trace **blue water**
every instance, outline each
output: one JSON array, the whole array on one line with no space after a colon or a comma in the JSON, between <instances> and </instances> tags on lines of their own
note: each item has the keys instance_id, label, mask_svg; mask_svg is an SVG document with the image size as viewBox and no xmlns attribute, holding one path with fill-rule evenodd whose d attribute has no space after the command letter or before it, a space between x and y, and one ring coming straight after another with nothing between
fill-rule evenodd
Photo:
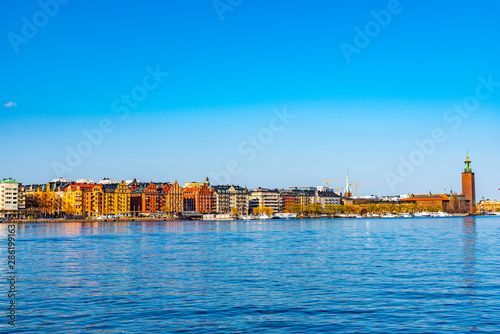
<instances>
[{"instance_id":1,"label":"blue water","mask_svg":"<svg viewBox=\"0 0 500 334\"><path fill-rule=\"evenodd\" d=\"M114 223L31 224L18 225L18 296L16 332L107 333L123 332L226 333L450 333L491 333L500 331L500 218L306 220L299 221ZM1 225L2 253L0 268L5 271L5 225ZM0 332L13 331L2 311ZM7 303L7 285L2 281L0 298Z\"/></svg>"}]
</instances>

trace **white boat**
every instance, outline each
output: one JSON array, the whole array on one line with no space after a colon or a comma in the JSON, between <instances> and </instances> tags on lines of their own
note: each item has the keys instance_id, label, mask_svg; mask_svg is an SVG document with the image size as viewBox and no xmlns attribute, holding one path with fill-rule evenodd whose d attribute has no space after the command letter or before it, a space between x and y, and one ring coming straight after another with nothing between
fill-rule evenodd
<instances>
[{"instance_id":1,"label":"white boat","mask_svg":"<svg viewBox=\"0 0 500 334\"><path fill-rule=\"evenodd\" d=\"M295 219L297 215L294 213L277 213L275 216L279 219Z\"/></svg>"},{"instance_id":2,"label":"white boat","mask_svg":"<svg viewBox=\"0 0 500 334\"><path fill-rule=\"evenodd\" d=\"M449 217L453 216L451 214L440 211L432 215L434 217Z\"/></svg>"},{"instance_id":3,"label":"white boat","mask_svg":"<svg viewBox=\"0 0 500 334\"><path fill-rule=\"evenodd\" d=\"M273 218L271 217L266 214L261 214L263 215L260 215L256 218L259 220L267 220Z\"/></svg>"},{"instance_id":4,"label":"white boat","mask_svg":"<svg viewBox=\"0 0 500 334\"><path fill-rule=\"evenodd\" d=\"M430 213L426 212L417 212L416 214L415 212L415 217L430 217L431 215Z\"/></svg>"},{"instance_id":5,"label":"white boat","mask_svg":"<svg viewBox=\"0 0 500 334\"><path fill-rule=\"evenodd\" d=\"M242 215L239 217L243 220L254 220L255 218L254 216L250 215Z\"/></svg>"}]
</instances>

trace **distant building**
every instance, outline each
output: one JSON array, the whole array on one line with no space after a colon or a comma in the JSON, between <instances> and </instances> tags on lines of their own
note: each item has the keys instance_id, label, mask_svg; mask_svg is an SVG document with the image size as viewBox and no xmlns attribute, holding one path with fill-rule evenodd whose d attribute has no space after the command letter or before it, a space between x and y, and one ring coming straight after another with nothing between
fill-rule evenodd
<instances>
[{"instance_id":1,"label":"distant building","mask_svg":"<svg viewBox=\"0 0 500 334\"><path fill-rule=\"evenodd\" d=\"M212 209L212 189L208 178L207 176L206 182L194 182L186 183L183 189L184 211L197 211L201 213L211 213Z\"/></svg>"},{"instance_id":2,"label":"distant building","mask_svg":"<svg viewBox=\"0 0 500 334\"><path fill-rule=\"evenodd\" d=\"M486 200L483 198L479 203L477 206L478 211L483 212L489 213L493 213L500 212L500 201L496 200Z\"/></svg>"},{"instance_id":3,"label":"distant building","mask_svg":"<svg viewBox=\"0 0 500 334\"><path fill-rule=\"evenodd\" d=\"M130 195L131 191L126 182L122 180L119 184L103 184L103 207L102 211L104 215L114 214L125 215L130 214Z\"/></svg>"},{"instance_id":4,"label":"distant building","mask_svg":"<svg viewBox=\"0 0 500 334\"><path fill-rule=\"evenodd\" d=\"M329 191L317 191L315 192L315 196L314 203L316 204L320 204L324 210L326 205L340 205L341 203L341 196L336 193L332 190L327 190Z\"/></svg>"},{"instance_id":5,"label":"distant building","mask_svg":"<svg viewBox=\"0 0 500 334\"><path fill-rule=\"evenodd\" d=\"M11 178L0 180L0 217L18 217L19 213L19 210L24 209L22 204L23 199L20 199L20 188L21 184L13 179Z\"/></svg>"},{"instance_id":6,"label":"distant building","mask_svg":"<svg viewBox=\"0 0 500 334\"><path fill-rule=\"evenodd\" d=\"M462 195L452 194L433 194L429 193L431 194L417 195L412 194L409 198L400 199L402 203L413 203L419 206L442 206L444 212L451 212L462 213L469 212L471 207L469 199Z\"/></svg>"},{"instance_id":7,"label":"distant building","mask_svg":"<svg viewBox=\"0 0 500 334\"><path fill-rule=\"evenodd\" d=\"M102 214L102 200L103 196L102 185L83 183L70 183L64 190L64 212L71 215L93 217L98 216Z\"/></svg>"},{"instance_id":8,"label":"distant building","mask_svg":"<svg viewBox=\"0 0 500 334\"><path fill-rule=\"evenodd\" d=\"M115 179L103 178L105 179L100 180L99 183L103 185L117 185L119 182Z\"/></svg>"},{"instance_id":9,"label":"distant building","mask_svg":"<svg viewBox=\"0 0 500 334\"><path fill-rule=\"evenodd\" d=\"M65 178L59 177L61 178L56 178L51 181L54 183L69 183L69 180L66 178Z\"/></svg>"},{"instance_id":10,"label":"distant building","mask_svg":"<svg viewBox=\"0 0 500 334\"><path fill-rule=\"evenodd\" d=\"M165 195L164 208L164 212L170 213L174 213L178 214L179 212L183 211L183 188L181 188L179 184L176 180L173 184L168 184L163 186L164 191Z\"/></svg>"},{"instance_id":11,"label":"distant building","mask_svg":"<svg viewBox=\"0 0 500 334\"><path fill-rule=\"evenodd\" d=\"M247 188L243 188L239 186L233 185L220 185L212 187L213 190L212 195L212 213L224 214L231 213L235 207L239 213L244 215L248 214L249 208L249 192Z\"/></svg>"},{"instance_id":12,"label":"distant building","mask_svg":"<svg viewBox=\"0 0 500 334\"><path fill-rule=\"evenodd\" d=\"M276 189L273 190L264 188L259 188L251 191L249 196L250 206L250 213L254 208L263 207L272 208L274 212L279 212L281 208L280 201L281 203L280 196L280 192Z\"/></svg>"},{"instance_id":13,"label":"distant building","mask_svg":"<svg viewBox=\"0 0 500 334\"><path fill-rule=\"evenodd\" d=\"M294 191L314 191L318 190L318 187L313 187L308 186L304 187L289 187L289 190Z\"/></svg>"},{"instance_id":14,"label":"distant building","mask_svg":"<svg viewBox=\"0 0 500 334\"><path fill-rule=\"evenodd\" d=\"M94 181L91 179L79 179L75 182L77 183L84 184L94 184Z\"/></svg>"},{"instance_id":15,"label":"distant building","mask_svg":"<svg viewBox=\"0 0 500 334\"><path fill-rule=\"evenodd\" d=\"M284 212L290 205L296 204L298 203L297 196L297 192L295 191L289 190L285 190L281 189L280 191L279 189L280 199L280 212Z\"/></svg>"}]
</instances>

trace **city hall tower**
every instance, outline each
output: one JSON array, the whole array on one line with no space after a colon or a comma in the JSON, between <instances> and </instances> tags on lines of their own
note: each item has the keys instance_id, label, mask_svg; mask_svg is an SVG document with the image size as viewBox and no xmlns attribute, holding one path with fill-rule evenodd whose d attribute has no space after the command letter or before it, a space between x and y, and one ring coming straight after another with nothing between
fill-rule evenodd
<instances>
[{"instance_id":1,"label":"city hall tower","mask_svg":"<svg viewBox=\"0 0 500 334\"><path fill-rule=\"evenodd\" d=\"M472 171L471 164L468 154L465 163L465 168L462 174L462 192L465 197L470 201L469 211L472 212L473 208L475 205L475 175Z\"/></svg>"}]
</instances>

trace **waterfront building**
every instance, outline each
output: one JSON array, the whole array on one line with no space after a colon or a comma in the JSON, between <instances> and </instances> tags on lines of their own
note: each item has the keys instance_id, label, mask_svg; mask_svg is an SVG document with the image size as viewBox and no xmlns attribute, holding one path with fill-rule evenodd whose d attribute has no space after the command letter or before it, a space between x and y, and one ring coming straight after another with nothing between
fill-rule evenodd
<instances>
[{"instance_id":1,"label":"waterfront building","mask_svg":"<svg viewBox=\"0 0 500 334\"><path fill-rule=\"evenodd\" d=\"M485 200L483 196L483 199L479 202L477 206L477 210L480 212L489 213L495 213L500 212L500 201L496 200Z\"/></svg>"},{"instance_id":2,"label":"waterfront building","mask_svg":"<svg viewBox=\"0 0 500 334\"><path fill-rule=\"evenodd\" d=\"M315 204L316 202L316 191L313 191L310 190L306 191L297 191L296 194L297 202L300 206L304 208L309 205L311 204Z\"/></svg>"},{"instance_id":3,"label":"waterfront building","mask_svg":"<svg viewBox=\"0 0 500 334\"><path fill-rule=\"evenodd\" d=\"M14 179L10 178L7 178L0 181L0 217L18 217L20 210L24 209L22 202L25 200L20 199L19 191L20 193L21 184Z\"/></svg>"},{"instance_id":4,"label":"waterfront building","mask_svg":"<svg viewBox=\"0 0 500 334\"><path fill-rule=\"evenodd\" d=\"M219 186L214 186L212 194L212 212L220 214L224 214L233 213L233 210L237 211L238 214L242 214L244 215L248 214L249 204L249 193L247 188L243 188L239 186L233 185L221 185Z\"/></svg>"},{"instance_id":5,"label":"waterfront building","mask_svg":"<svg viewBox=\"0 0 500 334\"><path fill-rule=\"evenodd\" d=\"M470 201L469 212L473 212L476 199L475 190L475 175L472 170L471 165L471 161L468 154L465 163L465 168L462 174L462 195Z\"/></svg>"},{"instance_id":6,"label":"waterfront building","mask_svg":"<svg viewBox=\"0 0 500 334\"><path fill-rule=\"evenodd\" d=\"M413 194L407 198L400 199L402 203L411 203L415 204L420 207L431 206L441 206L444 212L463 213L470 212L471 205L469 199L462 195L454 194L430 194L424 195L415 195Z\"/></svg>"},{"instance_id":7,"label":"waterfront building","mask_svg":"<svg viewBox=\"0 0 500 334\"><path fill-rule=\"evenodd\" d=\"M64 210L66 214L78 216L92 217L101 215L103 211L103 196L102 185L98 184L78 183L70 183L64 190Z\"/></svg>"},{"instance_id":8,"label":"waterfront building","mask_svg":"<svg viewBox=\"0 0 500 334\"><path fill-rule=\"evenodd\" d=\"M253 212L253 208L261 208L265 207L273 209L274 212L279 212L281 208L280 192L276 189L273 190L259 187L258 189L255 189L250 192L249 200L250 204L250 212Z\"/></svg>"},{"instance_id":9,"label":"waterfront building","mask_svg":"<svg viewBox=\"0 0 500 334\"><path fill-rule=\"evenodd\" d=\"M201 183L199 182L193 182L187 183L183 189L183 195L184 211L197 211L201 213L211 213L212 209L212 189L208 178L207 176L206 182Z\"/></svg>"},{"instance_id":10,"label":"waterfront building","mask_svg":"<svg viewBox=\"0 0 500 334\"><path fill-rule=\"evenodd\" d=\"M162 187L156 185L152 181L143 193L145 212L150 213L157 213L163 211L163 206L164 192Z\"/></svg>"},{"instance_id":11,"label":"waterfront building","mask_svg":"<svg viewBox=\"0 0 500 334\"><path fill-rule=\"evenodd\" d=\"M37 216L41 214L45 216L61 216L65 214L64 205L64 189L69 183L65 179L60 178L52 180L53 181L42 185L30 185L23 188L25 193L26 213L28 215L35 215Z\"/></svg>"},{"instance_id":12,"label":"waterfront building","mask_svg":"<svg viewBox=\"0 0 500 334\"><path fill-rule=\"evenodd\" d=\"M146 208L145 197L145 192L149 184L140 182L135 180L127 186L131 189L130 200L130 209L131 213L136 214L145 212Z\"/></svg>"},{"instance_id":13,"label":"waterfront building","mask_svg":"<svg viewBox=\"0 0 500 334\"><path fill-rule=\"evenodd\" d=\"M297 204L297 199L296 192L291 190L287 190L281 189L279 190L280 198L280 207L279 212L283 212L286 210L287 206L289 206L293 204Z\"/></svg>"},{"instance_id":14,"label":"waterfront building","mask_svg":"<svg viewBox=\"0 0 500 334\"><path fill-rule=\"evenodd\" d=\"M130 195L131 191L126 182L122 180L119 184L106 184L102 185L104 198L103 199L103 209L102 211L104 215L114 214L123 215L129 214L130 210Z\"/></svg>"},{"instance_id":15,"label":"waterfront building","mask_svg":"<svg viewBox=\"0 0 500 334\"><path fill-rule=\"evenodd\" d=\"M169 184L162 186L165 194L165 198L163 211L165 212L178 214L179 212L183 211L183 188L181 188L179 184L176 180L173 184Z\"/></svg>"},{"instance_id":16,"label":"waterfront building","mask_svg":"<svg viewBox=\"0 0 500 334\"><path fill-rule=\"evenodd\" d=\"M419 206L442 206L444 211L448 211L448 205L451 198L446 194L434 194L430 193L428 194L416 195L412 194L408 198L402 199L402 203L413 203Z\"/></svg>"},{"instance_id":17,"label":"waterfront building","mask_svg":"<svg viewBox=\"0 0 500 334\"><path fill-rule=\"evenodd\" d=\"M341 203L341 196L336 193L332 190L326 189L328 190L322 191L317 191L315 192L315 196L314 203L316 204L320 204L324 210L326 205L340 205Z\"/></svg>"}]
</instances>

